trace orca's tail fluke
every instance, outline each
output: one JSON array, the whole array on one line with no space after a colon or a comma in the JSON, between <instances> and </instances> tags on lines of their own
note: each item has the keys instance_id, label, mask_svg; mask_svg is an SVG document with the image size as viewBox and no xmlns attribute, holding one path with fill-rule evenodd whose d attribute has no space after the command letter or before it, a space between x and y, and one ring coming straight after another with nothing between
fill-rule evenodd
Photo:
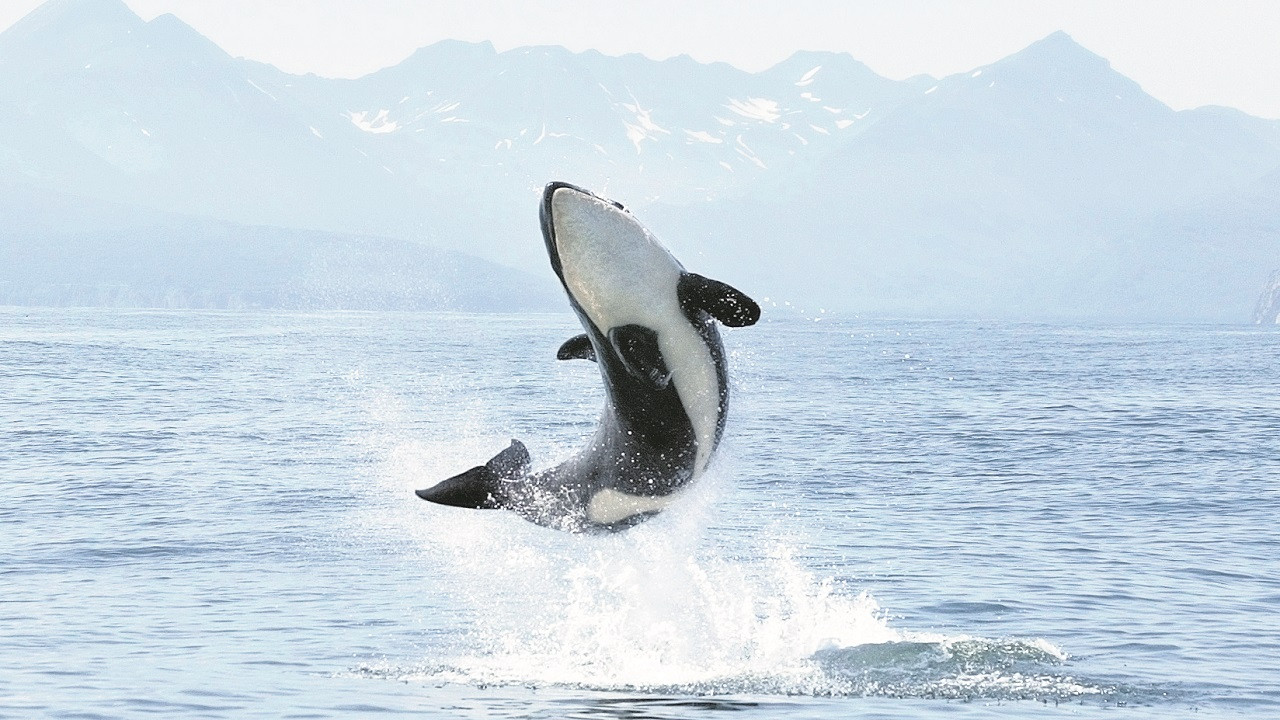
<instances>
[{"instance_id":1,"label":"orca's tail fluke","mask_svg":"<svg viewBox=\"0 0 1280 720\"><path fill-rule=\"evenodd\" d=\"M477 509L492 509L502 507L507 497L506 484L525 476L530 468L530 457L526 448L519 440L513 439L509 446L486 463L443 481L430 488L415 491L417 496L430 502L457 507Z\"/></svg>"}]
</instances>

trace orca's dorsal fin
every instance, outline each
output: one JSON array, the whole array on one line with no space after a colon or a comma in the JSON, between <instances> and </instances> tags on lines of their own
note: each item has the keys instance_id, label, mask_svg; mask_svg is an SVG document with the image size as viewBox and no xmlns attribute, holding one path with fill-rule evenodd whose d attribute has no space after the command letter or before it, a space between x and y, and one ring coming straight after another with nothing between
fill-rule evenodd
<instances>
[{"instance_id":1,"label":"orca's dorsal fin","mask_svg":"<svg viewBox=\"0 0 1280 720\"><path fill-rule=\"evenodd\" d=\"M761 311L758 304L742 292L725 283L693 273L684 273L678 283L677 294L682 307L687 311L695 309L704 311L726 326L733 327L741 327L753 325L758 321Z\"/></svg>"},{"instance_id":2,"label":"orca's dorsal fin","mask_svg":"<svg viewBox=\"0 0 1280 720\"><path fill-rule=\"evenodd\" d=\"M596 361L595 351L589 338L586 334L580 334L569 339L562 344L557 352L557 359L561 360L582 359Z\"/></svg>"},{"instance_id":3,"label":"orca's dorsal fin","mask_svg":"<svg viewBox=\"0 0 1280 720\"><path fill-rule=\"evenodd\" d=\"M518 439L512 439L511 444L505 449L496 455L486 463L485 467L494 473L500 480L513 480L522 477L528 473L531 462L527 449Z\"/></svg>"},{"instance_id":4,"label":"orca's dorsal fin","mask_svg":"<svg viewBox=\"0 0 1280 720\"><path fill-rule=\"evenodd\" d=\"M609 341L629 374L660 389L666 388L671 381L671 373L664 361L658 344L657 333L648 327L633 324L611 328L608 333Z\"/></svg>"},{"instance_id":5,"label":"orca's dorsal fin","mask_svg":"<svg viewBox=\"0 0 1280 720\"><path fill-rule=\"evenodd\" d=\"M504 498L508 496L502 489L503 483L523 477L529 470L530 458L526 448L520 441L513 439L511 445L495 456L484 465L475 467L441 482L430 488L415 491L417 496L428 501L449 506L474 509L492 509L502 507Z\"/></svg>"}]
</instances>

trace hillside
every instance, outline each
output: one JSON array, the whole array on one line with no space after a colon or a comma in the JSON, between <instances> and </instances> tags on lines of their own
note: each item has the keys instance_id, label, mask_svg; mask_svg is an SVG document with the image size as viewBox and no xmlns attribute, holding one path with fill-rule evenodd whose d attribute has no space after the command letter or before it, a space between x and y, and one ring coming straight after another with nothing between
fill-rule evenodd
<instances>
[{"instance_id":1,"label":"hillside","mask_svg":"<svg viewBox=\"0 0 1280 720\"><path fill-rule=\"evenodd\" d=\"M459 253L441 250L402 240L237 224L149 210L21 187L0 185L0 216L6 231L0 234L0 304L24 305L201 308L282 308L304 310L359 309L511 311L516 310L559 311L566 306L553 284L538 277Z\"/></svg>"}]
</instances>

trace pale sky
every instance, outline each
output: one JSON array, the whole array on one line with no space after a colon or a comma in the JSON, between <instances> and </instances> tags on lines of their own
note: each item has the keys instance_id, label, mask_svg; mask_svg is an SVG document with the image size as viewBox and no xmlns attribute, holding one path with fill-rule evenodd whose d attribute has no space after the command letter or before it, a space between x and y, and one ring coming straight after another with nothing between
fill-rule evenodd
<instances>
[{"instance_id":1,"label":"pale sky","mask_svg":"<svg viewBox=\"0 0 1280 720\"><path fill-rule=\"evenodd\" d=\"M847 52L887 77L900 79L924 72L941 77L995 61L1056 30L1064 30L1176 110L1210 104L1233 106L1259 116L1280 119L1280 0L879 0L766 0L612 0L470 0L462 3L421 0L125 0L145 20L167 12L176 15L234 55L269 62L286 71L353 77L396 63L417 48L442 39L489 40L500 50L531 44L559 44L576 51L593 48L610 55L637 51L657 60L683 53L702 61L725 61L747 70L761 70L801 49ZM0 0L0 27L7 27L39 4L40 0Z\"/></svg>"}]
</instances>

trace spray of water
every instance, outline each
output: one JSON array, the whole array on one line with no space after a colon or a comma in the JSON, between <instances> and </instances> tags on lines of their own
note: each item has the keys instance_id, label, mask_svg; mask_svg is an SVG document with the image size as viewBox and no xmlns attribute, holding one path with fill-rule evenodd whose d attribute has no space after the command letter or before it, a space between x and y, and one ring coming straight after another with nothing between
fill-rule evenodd
<instances>
[{"instance_id":1,"label":"spray of water","mask_svg":"<svg viewBox=\"0 0 1280 720\"><path fill-rule=\"evenodd\" d=\"M373 504L381 530L408 539L408 551L418 553L432 591L462 610L463 626L429 656L408 662L361 666L359 673L408 681L562 687L686 694L891 695L897 696L1062 698L1107 693L1109 689L1075 680L1059 671L1067 656L1044 640L949 637L893 629L870 595L845 593L796 561L786 539L753 539L746 550L708 537L725 477L714 469L666 513L629 531L611 536L576 536L539 528L509 513L468 511L412 503L410 491L452 474L504 447L507 437L486 432L481 422L438 443L391 432L376 438L375 492L396 502ZM376 411L395 428L396 403L379 401ZM554 450L565 457L574 450L567 444Z\"/></svg>"}]
</instances>

